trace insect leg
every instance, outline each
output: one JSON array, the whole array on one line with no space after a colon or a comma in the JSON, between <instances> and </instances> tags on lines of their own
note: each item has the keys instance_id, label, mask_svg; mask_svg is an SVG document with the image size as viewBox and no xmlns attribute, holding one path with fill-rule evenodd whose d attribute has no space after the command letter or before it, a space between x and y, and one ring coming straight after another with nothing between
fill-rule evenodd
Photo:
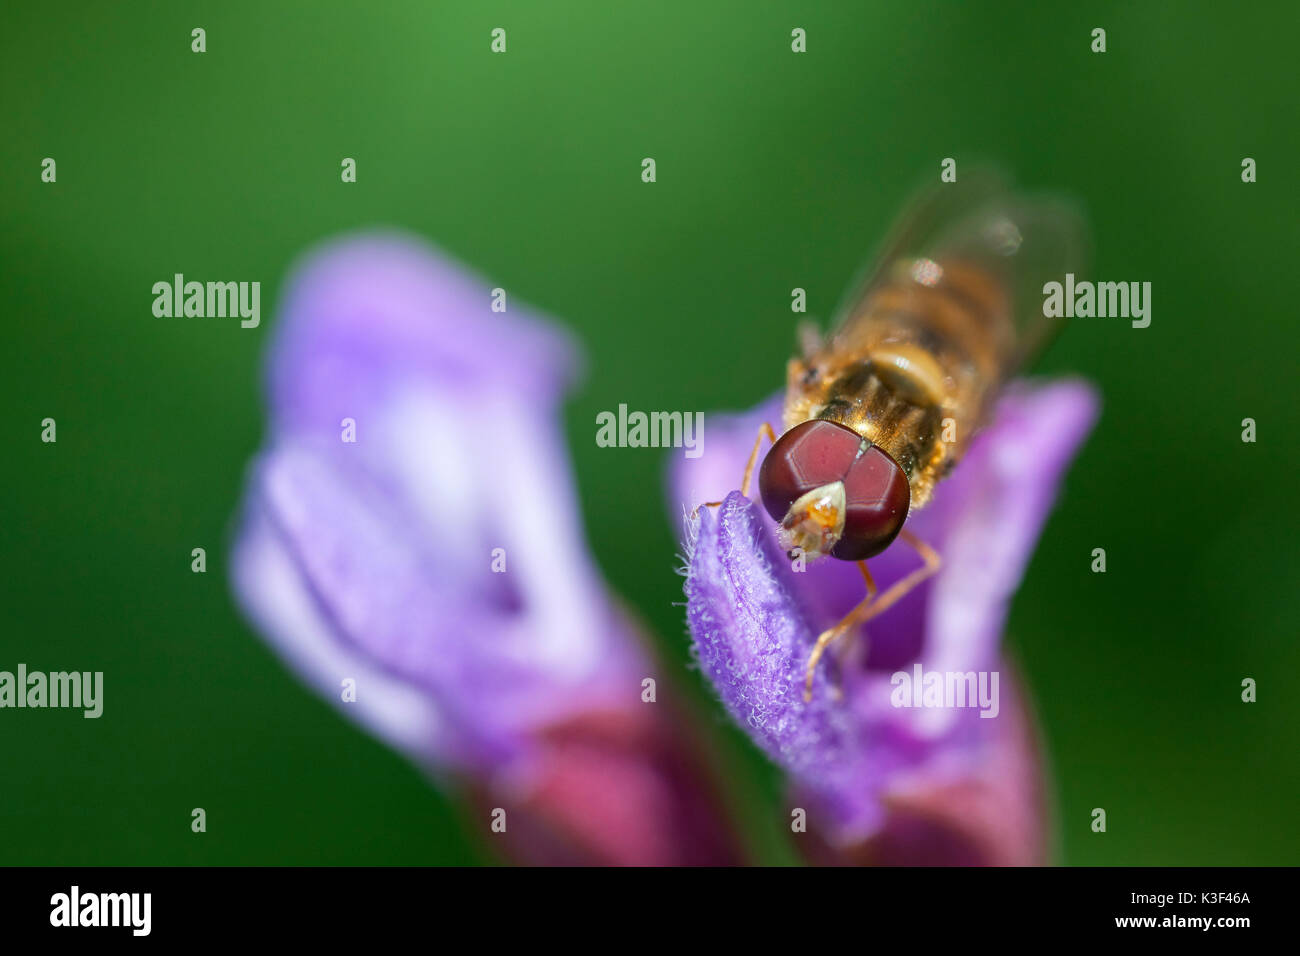
<instances>
[{"instance_id":1,"label":"insect leg","mask_svg":"<svg viewBox=\"0 0 1300 956\"><path fill-rule=\"evenodd\" d=\"M761 427L756 439L745 469L740 490L742 495L748 497L749 484L756 464L763 436L767 436L770 442L775 443L776 437L774 430L770 424L765 422Z\"/></svg>"},{"instance_id":2,"label":"insect leg","mask_svg":"<svg viewBox=\"0 0 1300 956\"><path fill-rule=\"evenodd\" d=\"M776 435L770 423L763 423L756 438L744 472L740 489L742 494L747 497L749 486L757 460L763 437L765 436L772 442L776 442ZM721 505L723 501L710 501L697 506L693 514L697 513L700 507L715 507Z\"/></svg>"},{"instance_id":3,"label":"insect leg","mask_svg":"<svg viewBox=\"0 0 1300 956\"><path fill-rule=\"evenodd\" d=\"M820 635L809 657L806 669L806 680L804 696L805 703L812 700L812 684L818 662L830 645L843 634L857 624L870 607L877 594L877 587L868 569L865 561L858 561L857 564L866 584L867 594L840 622Z\"/></svg>"},{"instance_id":4,"label":"insect leg","mask_svg":"<svg viewBox=\"0 0 1300 956\"><path fill-rule=\"evenodd\" d=\"M866 571L865 562L858 562L868 582L868 597L858 604L834 627L820 635L808 661L804 699L811 702L812 684L816 666L825 649L841 635L851 628L867 622L887 610L918 585L939 571L942 565L942 559L936 551L914 534L904 529L900 536L918 552L924 562L924 567L915 570L892 585L875 600L875 587Z\"/></svg>"},{"instance_id":5,"label":"insect leg","mask_svg":"<svg viewBox=\"0 0 1300 956\"><path fill-rule=\"evenodd\" d=\"M915 570L892 585L863 614L860 622L865 623L885 611L921 583L938 572L942 565L942 559L935 550L915 535L904 529L901 533L901 537L918 552L925 563L923 567Z\"/></svg>"}]
</instances>

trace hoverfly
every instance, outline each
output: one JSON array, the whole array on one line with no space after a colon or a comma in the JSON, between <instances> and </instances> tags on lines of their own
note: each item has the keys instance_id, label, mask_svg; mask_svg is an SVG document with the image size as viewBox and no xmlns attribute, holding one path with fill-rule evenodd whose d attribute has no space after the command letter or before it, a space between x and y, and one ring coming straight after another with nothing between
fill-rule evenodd
<instances>
[{"instance_id":1,"label":"hoverfly","mask_svg":"<svg viewBox=\"0 0 1300 956\"><path fill-rule=\"evenodd\" d=\"M741 490L746 494L764 436L774 443L758 472L762 504L778 524L781 543L788 552L858 562L867 596L833 627L820 635L806 665L805 700L810 700L815 667L825 651L838 637L876 617L940 568L941 556L903 526L909 514L924 507L987 419L1002 385L1038 354L1058 325L1043 315L1043 284L1068 272L1082 273L1087 246L1082 219L1067 202L1014 194L996 174L984 172L932 189L912 205L825 337L804 329L802 354L788 361L783 433L763 425L747 465ZM879 594L865 560L881 553L899 536L917 551L924 564Z\"/></svg>"}]
</instances>

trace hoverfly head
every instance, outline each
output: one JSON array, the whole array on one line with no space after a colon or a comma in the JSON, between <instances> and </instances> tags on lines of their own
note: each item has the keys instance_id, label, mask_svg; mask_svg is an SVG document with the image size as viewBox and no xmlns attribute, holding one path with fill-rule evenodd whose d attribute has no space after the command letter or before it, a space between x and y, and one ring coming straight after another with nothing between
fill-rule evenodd
<instances>
[{"instance_id":1,"label":"hoverfly head","mask_svg":"<svg viewBox=\"0 0 1300 956\"><path fill-rule=\"evenodd\" d=\"M845 560L861 560L883 552L901 530L910 504L909 481L901 468L888 454L842 424L818 419L800 423L780 437L764 460L758 477L763 506L781 525L781 544L789 551L799 549L810 559L826 554Z\"/></svg>"}]
</instances>

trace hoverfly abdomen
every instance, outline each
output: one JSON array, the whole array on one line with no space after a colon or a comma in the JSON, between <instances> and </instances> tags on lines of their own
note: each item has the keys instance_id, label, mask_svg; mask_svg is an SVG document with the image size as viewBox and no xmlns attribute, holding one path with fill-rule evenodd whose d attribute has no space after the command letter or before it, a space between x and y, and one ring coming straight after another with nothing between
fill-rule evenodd
<instances>
[{"instance_id":1,"label":"hoverfly abdomen","mask_svg":"<svg viewBox=\"0 0 1300 956\"><path fill-rule=\"evenodd\" d=\"M884 344L868 352L868 358L875 373L885 385L898 395L913 404L933 406L942 405L945 399L945 374L931 354L913 343L901 342L893 344Z\"/></svg>"}]
</instances>

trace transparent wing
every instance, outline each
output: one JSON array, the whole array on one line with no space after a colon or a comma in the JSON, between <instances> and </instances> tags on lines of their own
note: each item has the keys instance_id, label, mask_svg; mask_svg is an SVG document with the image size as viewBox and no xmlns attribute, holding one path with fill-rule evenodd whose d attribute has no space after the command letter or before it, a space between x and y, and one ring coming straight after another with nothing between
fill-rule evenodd
<instances>
[{"instance_id":1,"label":"transparent wing","mask_svg":"<svg viewBox=\"0 0 1300 956\"><path fill-rule=\"evenodd\" d=\"M938 263L960 262L983 273L1003 291L1014 342L1005 374L1011 374L1032 360L1059 328L1060 320L1043 316L1044 283L1063 280L1067 272L1080 276L1087 268L1089 245L1085 220L1076 205L1059 197L1019 194L1010 189L1004 177L992 170L982 169L963 174L957 183L935 185L920 195L908 208L839 309L833 328L843 335L851 324L863 318L865 305L882 285L896 281L898 272L925 258Z\"/></svg>"}]
</instances>

